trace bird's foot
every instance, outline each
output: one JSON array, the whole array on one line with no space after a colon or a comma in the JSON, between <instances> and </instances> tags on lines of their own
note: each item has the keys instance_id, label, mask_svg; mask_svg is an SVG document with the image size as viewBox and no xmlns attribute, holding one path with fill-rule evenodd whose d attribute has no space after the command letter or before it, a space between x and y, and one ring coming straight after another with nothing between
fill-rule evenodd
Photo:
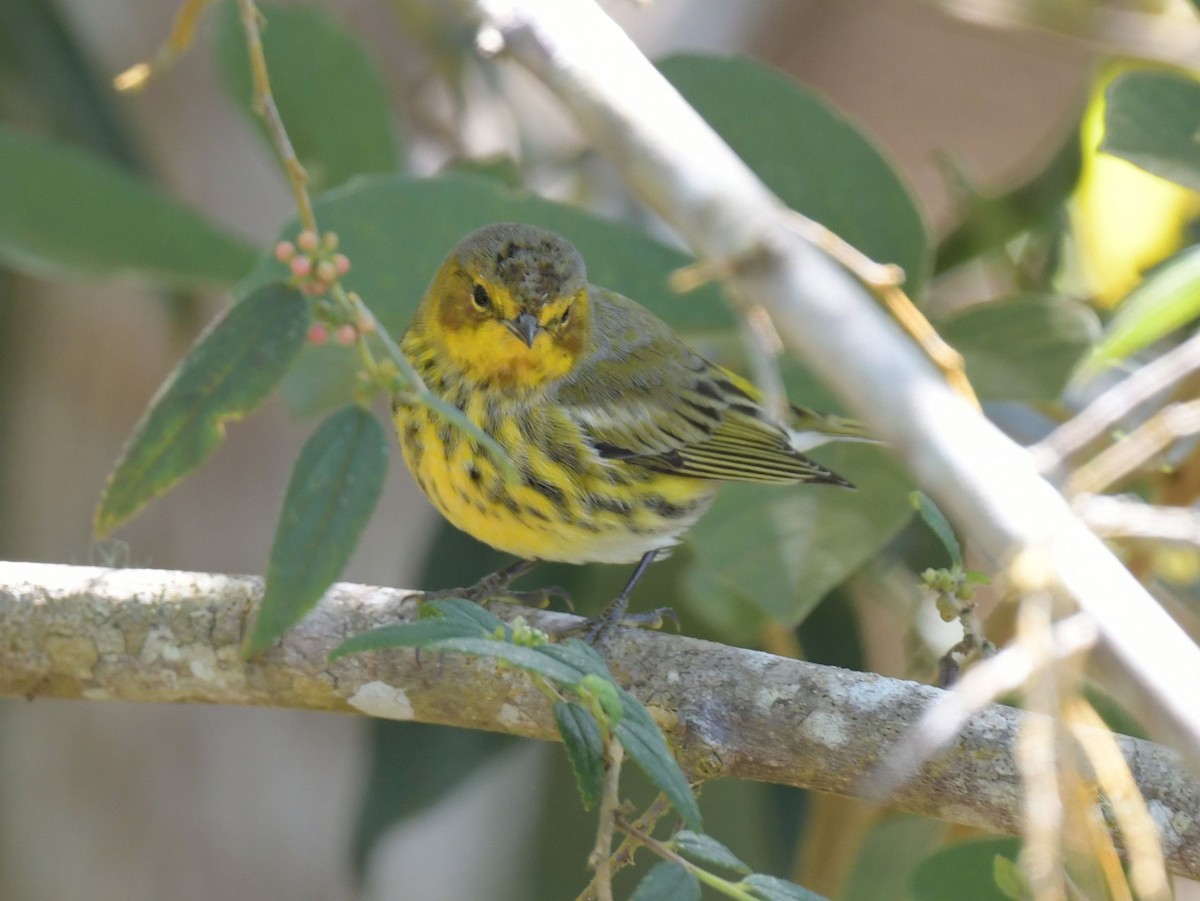
<instances>
[{"instance_id":1,"label":"bird's foot","mask_svg":"<svg viewBox=\"0 0 1200 901\"><path fill-rule=\"evenodd\" d=\"M621 626L659 630L668 619L674 623L677 632L680 628L679 617L672 607L662 607L639 613L628 613L626 604L621 598L611 604L596 617L585 621L569 630L569 634L579 634L588 645L594 645L609 635L615 627Z\"/></svg>"},{"instance_id":2,"label":"bird's foot","mask_svg":"<svg viewBox=\"0 0 1200 901\"><path fill-rule=\"evenodd\" d=\"M455 598L462 598L484 606L492 601L503 600L543 608L548 606L553 599L560 599L569 609L573 609L570 594L563 588L554 586L523 591L510 590L510 584L536 566L539 560L522 560L485 576L473 585L468 587L421 592L422 601L428 601Z\"/></svg>"}]
</instances>

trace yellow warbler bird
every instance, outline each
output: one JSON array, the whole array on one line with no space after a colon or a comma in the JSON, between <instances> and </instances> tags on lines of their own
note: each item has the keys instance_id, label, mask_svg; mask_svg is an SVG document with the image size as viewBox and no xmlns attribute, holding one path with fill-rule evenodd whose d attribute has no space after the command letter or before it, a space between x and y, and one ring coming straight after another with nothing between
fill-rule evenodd
<instances>
[{"instance_id":1,"label":"yellow warbler bird","mask_svg":"<svg viewBox=\"0 0 1200 901\"><path fill-rule=\"evenodd\" d=\"M521 558L518 563L485 579L467 593L478 600L501 589L539 561L639 563L629 583L598 622L604 626L624 618L631 589L658 553L673 546L709 507L722 481L773 483L815 482L850 487L849 482L800 453L828 439L867 440L860 427L847 420L793 407L793 422L779 425L760 405L761 395L749 382L693 352L665 323L633 300L587 282L584 262L575 248L559 235L527 224L495 224L470 234L453 249L436 274L401 345L431 392L455 406L506 451L518 476L509 480L478 442L411 396L398 399L393 410L403 455L419 486L449 522L490 546Z\"/></svg>"}]
</instances>

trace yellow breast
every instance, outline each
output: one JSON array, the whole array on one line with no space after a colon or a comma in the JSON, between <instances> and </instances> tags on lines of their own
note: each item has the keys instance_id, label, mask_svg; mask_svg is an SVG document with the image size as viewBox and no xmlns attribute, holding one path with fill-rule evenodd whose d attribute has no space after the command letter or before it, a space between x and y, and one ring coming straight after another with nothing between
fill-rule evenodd
<instances>
[{"instance_id":1,"label":"yellow breast","mask_svg":"<svg viewBox=\"0 0 1200 901\"><path fill-rule=\"evenodd\" d=\"M498 441L515 464L517 478L507 479L489 456L469 437L420 404L402 403L396 407L396 424L404 457L419 486L438 510L457 527L490 546L522 558L567 562L634 562L649 550L671 547L709 506L717 488L715 483L658 473L621 461L600 459L573 428L552 419L552 411L536 408L506 416L489 415L483 400L472 400L464 412Z\"/></svg>"}]
</instances>

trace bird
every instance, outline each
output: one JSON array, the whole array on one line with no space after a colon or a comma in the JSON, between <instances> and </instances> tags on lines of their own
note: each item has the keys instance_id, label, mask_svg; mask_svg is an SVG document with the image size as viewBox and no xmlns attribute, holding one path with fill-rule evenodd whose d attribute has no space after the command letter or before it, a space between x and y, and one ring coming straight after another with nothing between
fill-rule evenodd
<instances>
[{"instance_id":1,"label":"bird","mask_svg":"<svg viewBox=\"0 0 1200 901\"><path fill-rule=\"evenodd\" d=\"M464 236L441 263L401 341L401 349L432 395L453 406L501 448L513 464L508 474L482 444L412 392L398 394L392 406L401 452L416 482L434 506L451 524L518 561L455 594L485 601L540 562L637 564L630 579L587 633L590 641L616 623L637 621L627 613L630 593L652 562L669 551L710 506L723 482L812 483L852 488L851 483L801 452L824 440L871 440L859 423L792 405L786 423L775 420L754 384L694 351L662 320L632 299L588 282L584 259L566 237L530 224L498 222Z\"/></svg>"}]
</instances>

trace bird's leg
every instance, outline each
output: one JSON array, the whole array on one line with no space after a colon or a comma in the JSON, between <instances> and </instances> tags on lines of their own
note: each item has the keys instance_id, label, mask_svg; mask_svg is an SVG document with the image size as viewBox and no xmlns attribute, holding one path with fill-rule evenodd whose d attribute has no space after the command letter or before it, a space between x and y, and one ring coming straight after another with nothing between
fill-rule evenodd
<instances>
[{"instance_id":1,"label":"bird's leg","mask_svg":"<svg viewBox=\"0 0 1200 901\"><path fill-rule=\"evenodd\" d=\"M559 587L549 587L523 592L511 592L507 589L511 583L527 573L542 562L537 559L522 559L485 576L471 587L422 592L423 601L455 597L469 600L482 605L499 598L505 598L528 602L540 607L546 606L553 597L561 598L570 608L571 600L568 592Z\"/></svg>"},{"instance_id":2,"label":"bird's leg","mask_svg":"<svg viewBox=\"0 0 1200 901\"><path fill-rule=\"evenodd\" d=\"M670 607L662 607L645 613L633 614L628 613L629 598L634 588L656 557L657 549L644 553L629 580L618 596L603 610L599 616L586 622L580 627L584 634L584 640L589 644L594 644L616 625L624 624L647 628L660 628L665 618L671 618L679 628L678 617Z\"/></svg>"}]
</instances>

